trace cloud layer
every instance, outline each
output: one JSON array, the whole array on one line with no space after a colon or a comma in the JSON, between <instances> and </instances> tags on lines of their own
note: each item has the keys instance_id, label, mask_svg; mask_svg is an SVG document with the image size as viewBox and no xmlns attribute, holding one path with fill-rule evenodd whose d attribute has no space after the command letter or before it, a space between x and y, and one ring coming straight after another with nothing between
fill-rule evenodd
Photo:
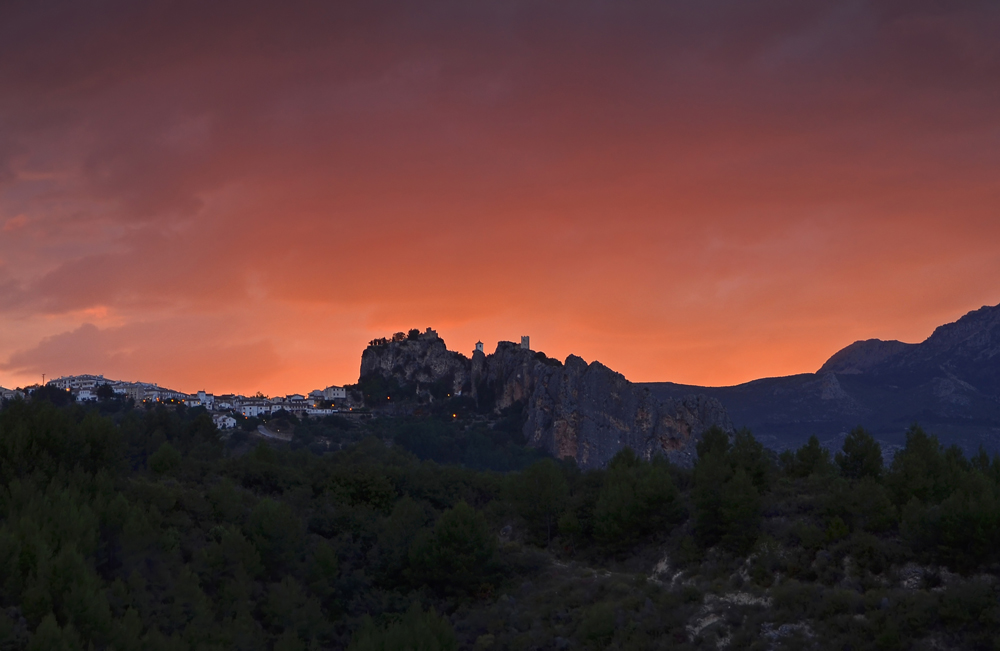
<instances>
[{"instance_id":1,"label":"cloud layer","mask_svg":"<svg viewBox=\"0 0 1000 651\"><path fill-rule=\"evenodd\" d=\"M1000 16L996 3L729 2L393 3L283 3L6 3L0 10L0 367L0 384L24 384L37 376L86 371L153 380L185 389L282 392L355 381L361 348L368 339L408 327L436 326L454 348L531 334L536 349L600 360L636 379L724 384L762 376L815 370L830 353L860 337L922 339L939 323L1000 298L1000 224L996 212L1000 190Z\"/></svg>"}]
</instances>

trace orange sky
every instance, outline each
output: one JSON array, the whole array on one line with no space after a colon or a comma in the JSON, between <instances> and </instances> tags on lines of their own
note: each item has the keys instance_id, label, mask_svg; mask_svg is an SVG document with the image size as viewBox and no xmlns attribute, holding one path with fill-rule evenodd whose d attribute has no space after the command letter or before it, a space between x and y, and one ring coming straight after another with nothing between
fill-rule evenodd
<instances>
[{"instance_id":1,"label":"orange sky","mask_svg":"<svg viewBox=\"0 0 1000 651\"><path fill-rule=\"evenodd\" d=\"M362 3L177 2L3 3L0 7L0 386L17 386L64 374L89 372L195 390L285 393L356 381L361 351L369 339L413 327L435 327L454 350L531 334L533 348L561 358L571 353L602 362L637 381L665 380L714 385L814 370L839 347L869 336L921 341L938 325L1000 298L1000 7L994 2L670 2L391 2Z\"/></svg>"}]
</instances>

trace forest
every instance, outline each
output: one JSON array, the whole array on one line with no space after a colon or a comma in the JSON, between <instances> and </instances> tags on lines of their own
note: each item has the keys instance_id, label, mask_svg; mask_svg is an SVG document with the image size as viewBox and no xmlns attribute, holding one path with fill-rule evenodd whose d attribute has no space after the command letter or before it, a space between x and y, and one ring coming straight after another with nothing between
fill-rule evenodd
<instances>
[{"instance_id":1,"label":"forest","mask_svg":"<svg viewBox=\"0 0 1000 651\"><path fill-rule=\"evenodd\" d=\"M525 447L516 410L488 422L465 412L458 403L415 416L354 421L334 416L321 420L286 417L296 432L291 445L261 441L245 429L220 434L205 410L104 401L95 406L58 405L41 393L31 400L7 402L0 413L0 648L41 650L320 649L382 650L517 649L990 649L1000 647L1000 459L981 453L969 459L915 425L888 465L877 441L858 427L833 454L812 437L804 447L778 455L763 448L750 431L704 433L693 469L621 451L604 470L583 470Z\"/></svg>"}]
</instances>

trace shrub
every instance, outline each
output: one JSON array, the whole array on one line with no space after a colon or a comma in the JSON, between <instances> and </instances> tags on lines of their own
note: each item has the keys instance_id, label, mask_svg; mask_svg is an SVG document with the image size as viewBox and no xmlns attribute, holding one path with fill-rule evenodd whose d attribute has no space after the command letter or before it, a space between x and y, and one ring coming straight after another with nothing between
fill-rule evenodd
<instances>
[{"instance_id":1,"label":"shrub","mask_svg":"<svg viewBox=\"0 0 1000 651\"><path fill-rule=\"evenodd\" d=\"M355 633L348 648L351 651L456 651L459 647L453 630L449 622L432 608L425 612L415 601L400 620L386 622L380 626L376 626L371 618L366 616L361 628Z\"/></svg>"}]
</instances>

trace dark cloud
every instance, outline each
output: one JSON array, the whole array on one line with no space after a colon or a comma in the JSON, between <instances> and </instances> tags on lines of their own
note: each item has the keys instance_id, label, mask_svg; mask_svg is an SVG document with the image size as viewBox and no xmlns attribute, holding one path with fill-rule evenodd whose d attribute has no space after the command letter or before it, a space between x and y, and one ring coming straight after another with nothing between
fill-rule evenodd
<instances>
[{"instance_id":1,"label":"dark cloud","mask_svg":"<svg viewBox=\"0 0 1000 651\"><path fill-rule=\"evenodd\" d=\"M431 321L487 318L560 323L568 350L578 331L614 332L618 342L669 327L703 347L698 321L739 309L748 323L802 323L804 313L877 310L888 301L934 304L925 325L967 300L943 284L931 298L912 278L911 258L918 258L981 303L1000 298L984 279L995 264L996 204L1000 166L1000 11L995 3L887 2L457 2L217 2L8 2L0 5L0 256L0 308L11 318L84 320L88 310L105 310L130 323L147 323L149 313L212 321L227 310L326 310L324 320L382 324L409 314ZM610 364L652 375L690 362L647 362L622 342L601 355ZM810 369L838 342L840 327L814 329ZM305 326L269 321L261 335L281 350ZM743 345L757 335L748 331L719 334Z\"/></svg>"}]
</instances>

